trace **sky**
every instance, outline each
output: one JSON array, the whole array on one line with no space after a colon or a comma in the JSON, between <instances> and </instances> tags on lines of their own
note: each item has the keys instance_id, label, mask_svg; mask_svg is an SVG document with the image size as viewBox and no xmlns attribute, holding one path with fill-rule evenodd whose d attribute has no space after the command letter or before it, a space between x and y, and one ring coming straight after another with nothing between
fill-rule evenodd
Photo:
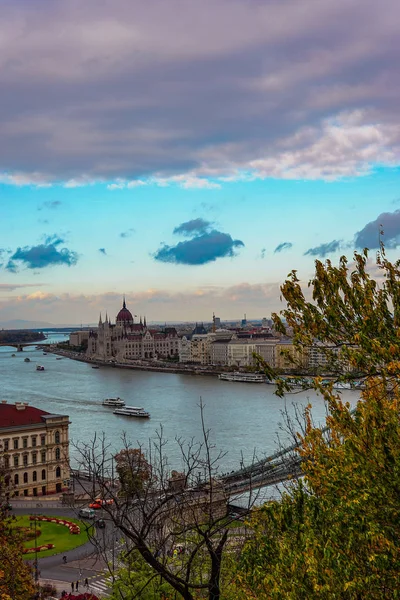
<instances>
[{"instance_id":1,"label":"sky","mask_svg":"<svg viewBox=\"0 0 400 600\"><path fill-rule=\"evenodd\" d=\"M101 311L115 318L124 296L132 313L152 321L210 321L213 313L223 319L260 318L282 308L279 287L294 268L305 285L313 275L315 260L338 259L366 246L376 252L381 224L389 258L399 259L400 231L400 37L400 7L397 0L230 0L111 0L0 0L0 322L22 319L62 324L95 323Z\"/></svg>"}]
</instances>

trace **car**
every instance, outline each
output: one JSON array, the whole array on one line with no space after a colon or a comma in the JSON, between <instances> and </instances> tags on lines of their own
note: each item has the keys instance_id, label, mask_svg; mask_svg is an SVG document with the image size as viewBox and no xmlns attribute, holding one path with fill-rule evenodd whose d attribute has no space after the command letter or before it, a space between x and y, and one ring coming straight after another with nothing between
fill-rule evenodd
<instances>
[{"instance_id":1,"label":"car","mask_svg":"<svg viewBox=\"0 0 400 600\"><path fill-rule=\"evenodd\" d=\"M95 514L93 509L90 507L88 508L81 508L78 513L79 516L88 519L93 519L95 518Z\"/></svg>"},{"instance_id":2,"label":"car","mask_svg":"<svg viewBox=\"0 0 400 600\"><path fill-rule=\"evenodd\" d=\"M106 523L104 519L99 519L95 521L95 524L98 528L103 529L106 527Z\"/></svg>"},{"instance_id":3,"label":"car","mask_svg":"<svg viewBox=\"0 0 400 600\"><path fill-rule=\"evenodd\" d=\"M113 499L109 499L105 500L106 499L97 498L93 503L89 504L89 507L95 510L97 510L105 506L109 506L114 504L114 500Z\"/></svg>"}]
</instances>

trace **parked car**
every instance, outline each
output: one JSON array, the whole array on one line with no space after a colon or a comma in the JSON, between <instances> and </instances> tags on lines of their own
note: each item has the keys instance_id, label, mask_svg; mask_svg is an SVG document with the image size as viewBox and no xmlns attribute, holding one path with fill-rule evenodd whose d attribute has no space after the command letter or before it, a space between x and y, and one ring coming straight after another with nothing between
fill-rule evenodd
<instances>
[{"instance_id":1,"label":"parked car","mask_svg":"<svg viewBox=\"0 0 400 600\"><path fill-rule=\"evenodd\" d=\"M81 508L78 513L79 516L88 519L94 519L95 517L95 513L91 506L90 508Z\"/></svg>"}]
</instances>

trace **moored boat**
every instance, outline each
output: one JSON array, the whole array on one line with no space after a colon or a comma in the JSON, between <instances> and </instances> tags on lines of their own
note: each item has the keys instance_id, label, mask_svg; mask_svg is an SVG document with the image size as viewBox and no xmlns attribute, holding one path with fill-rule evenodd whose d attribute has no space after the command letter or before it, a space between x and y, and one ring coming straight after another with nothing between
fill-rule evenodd
<instances>
[{"instance_id":1,"label":"moored boat","mask_svg":"<svg viewBox=\"0 0 400 600\"><path fill-rule=\"evenodd\" d=\"M144 418L148 418L150 417L150 413L146 411L141 407L137 407L125 406L126 407L114 409L113 414L114 414L131 417Z\"/></svg>"},{"instance_id":2,"label":"moored boat","mask_svg":"<svg viewBox=\"0 0 400 600\"><path fill-rule=\"evenodd\" d=\"M103 400L102 405L106 406L115 407L121 407L125 406L125 401L122 399L118 397L114 398L105 398L107 399Z\"/></svg>"},{"instance_id":3,"label":"moored boat","mask_svg":"<svg viewBox=\"0 0 400 600\"><path fill-rule=\"evenodd\" d=\"M218 376L220 380L236 382L253 383L266 383L266 376L260 373L232 372L234 373L222 373Z\"/></svg>"},{"instance_id":4,"label":"moored boat","mask_svg":"<svg viewBox=\"0 0 400 600\"><path fill-rule=\"evenodd\" d=\"M37 371L43 371L45 370L44 366L40 365L37 365L36 368Z\"/></svg>"},{"instance_id":5,"label":"moored boat","mask_svg":"<svg viewBox=\"0 0 400 600\"><path fill-rule=\"evenodd\" d=\"M29 357L25 357L27 358L24 358L24 362L30 362L30 358Z\"/></svg>"}]
</instances>

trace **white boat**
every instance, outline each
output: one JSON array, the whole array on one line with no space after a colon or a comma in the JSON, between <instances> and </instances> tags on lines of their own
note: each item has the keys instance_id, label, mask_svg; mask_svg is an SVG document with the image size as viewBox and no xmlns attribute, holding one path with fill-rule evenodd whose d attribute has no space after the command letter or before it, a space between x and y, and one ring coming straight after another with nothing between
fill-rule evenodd
<instances>
[{"instance_id":1,"label":"white boat","mask_svg":"<svg viewBox=\"0 0 400 600\"><path fill-rule=\"evenodd\" d=\"M150 413L146 411L141 407L136 407L126 406L123 408L118 408L112 413L115 414L125 416L141 418L148 418L150 417Z\"/></svg>"},{"instance_id":2,"label":"white boat","mask_svg":"<svg viewBox=\"0 0 400 600\"><path fill-rule=\"evenodd\" d=\"M266 376L259 373L234 372L232 373L222 373L218 376L220 380L237 382L254 383L266 383Z\"/></svg>"},{"instance_id":3,"label":"white boat","mask_svg":"<svg viewBox=\"0 0 400 600\"><path fill-rule=\"evenodd\" d=\"M121 407L125 406L125 401L122 399L118 397L114 398L106 398L102 403L102 405L106 406L115 407Z\"/></svg>"},{"instance_id":4,"label":"white boat","mask_svg":"<svg viewBox=\"0 0 400 600\"><path fill-rule=\"evenodd\" d=\"M37 365L36 368L37 371L43 371L45 370L44 366L40 365Z\"/></svg>"}]
</instances>

